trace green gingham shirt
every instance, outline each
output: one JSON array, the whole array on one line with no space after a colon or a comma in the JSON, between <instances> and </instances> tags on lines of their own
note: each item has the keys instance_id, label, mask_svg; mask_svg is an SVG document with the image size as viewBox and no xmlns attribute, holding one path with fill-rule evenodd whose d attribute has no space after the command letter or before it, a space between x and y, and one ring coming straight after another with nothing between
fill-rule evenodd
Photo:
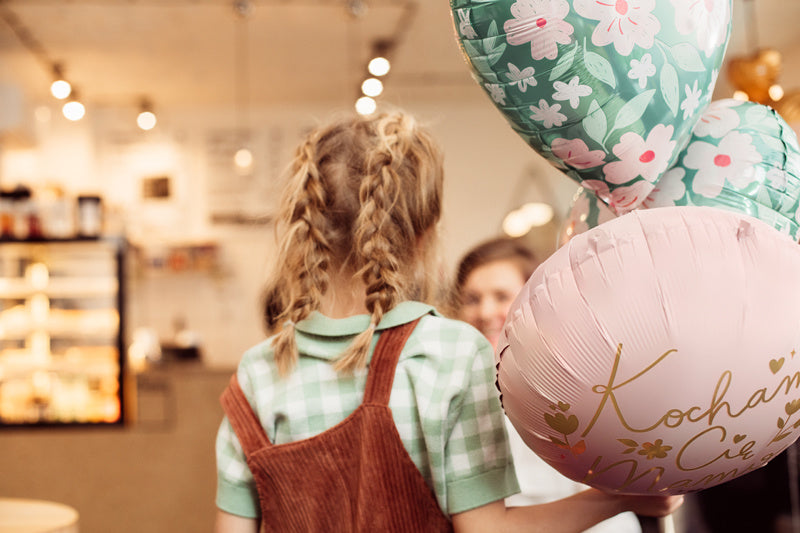
<instances>
[{"instance_id":1,"label":"green gingham shirt","mask_svg":"<svg viewBox=\"0 0 800 533\"><path fill-rule=\"evenodd\" d=\"M495 370L491 347L479 332L465 323L444 318L428 305L417 302L403 302L386 314L377 327L378 331L423 317L403 349L399 360L389 403L397 429L411 458L435 493L441 508L446 515L465 511L506 497L519 491L507 440L502 411L494 384ZM305 439L320 433L342 421L361 403L367 374L366 368L351 375L334 373L331 364L351 342L354 336L369 326L368 314L335 320L316 313L295 326L300 357L296 369L286 378L279 377L268 339L245 352L237 372L240 384L272 443L279 444ZM228 421L224 419L219 429L216 446L218 477L216 504L221 510L244 517L257 518L260 513L255 485L238 441Z\"/></svg>"}]
</instances>

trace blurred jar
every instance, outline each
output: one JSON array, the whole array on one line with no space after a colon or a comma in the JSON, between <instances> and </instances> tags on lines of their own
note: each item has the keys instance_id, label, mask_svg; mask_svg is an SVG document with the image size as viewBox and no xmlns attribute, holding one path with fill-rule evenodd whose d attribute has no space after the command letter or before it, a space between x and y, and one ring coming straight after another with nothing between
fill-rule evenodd
<instances>
[{"instance_id":1,"label":"blurred jar","mask_svg":"<svg viewBox=\"0 0 800 533\"><path fill-rule=\"evenodd\" d=\"M78 236L88 238L96 238L100 236L102 232L103 220L103 213L102 200L100 196L90 195L82 195L77 197L78 208L77 221L78 219L77 230Z\"/></svg>"}]
</instances>

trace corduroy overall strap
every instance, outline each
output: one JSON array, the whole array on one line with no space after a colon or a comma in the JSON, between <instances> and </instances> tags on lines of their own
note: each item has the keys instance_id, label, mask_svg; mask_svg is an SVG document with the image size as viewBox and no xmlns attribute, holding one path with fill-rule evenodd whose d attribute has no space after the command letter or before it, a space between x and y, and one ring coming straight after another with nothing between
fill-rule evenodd
<instances>
[{"instance_id":1,"label":"corduroy overall strap","mask_svg":"<svg viewBox=\"0 0 800 533\"><path fill-rule=\"evenodd\" d=\"M386 330L380 336L373 355L362 403L367 403L388 406L395 370L402 348L413 331L420 319ZM256 414L250 405L238 382L235 372L230 379L230 383L223 393L220 401L232 427L238 438L245 454L249 455L262 448L272 445Z\"/></svg>"},{"instance_id":2,"label":"corduroy overall strap","mask_svg":"<svg viewBox=\"0 0 800 533\"><path fill-rule=\"evenodd\" d=\"M260 449L272 445L253 409L250 405L239 384L236 373L231 376L229 385L223 393L220 399L223 409L239 441L246 456L251 454Z\"/></svg>"},{"instance_id":3,"label":"corduroy overall strap","mask_svg":"<svg viewBox=\"0 0 800 533\"><path fill-rule=\"evenodd\" d=\"M373 355L366 384L362 403L388 406L396 368L403 347L418 323L419 318L411 322L386 330L380 336Z\"/></svg>"}]
</instances>

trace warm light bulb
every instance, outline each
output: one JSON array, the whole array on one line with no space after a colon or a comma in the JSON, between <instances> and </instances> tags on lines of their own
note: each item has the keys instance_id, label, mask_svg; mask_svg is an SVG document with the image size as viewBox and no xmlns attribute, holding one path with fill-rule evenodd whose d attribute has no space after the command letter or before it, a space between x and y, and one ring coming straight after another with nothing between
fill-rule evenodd
<instances>
[{"instance_id":1,"label":"warm light bulb","mask_svg":"<svg viewBox=\"0 0 800 533\"><path fill-rule=\"evenodd\" d=\"M364 95L371 97L375 97L379 95L383 92L383 85L381 81L376 78L367 78L362 84L361 88Z\"/></svg>"},{"instance_id":2,"label":"warm light bulb","mask_svg":"<svg viewBox=\"0 0 800 533\"><path fill-rule=\"evenodd\" d=\"M55 98L60 99L65 99L71 94L72 90L71 85L67 81L59 79L55 81L51 84L51 93Z\"/></svg>"},{"instance_id":3,"label":"warm light bulb","mask_svg":"<svg viewBox=\"0 0 800 533\"><path fill-rule=\"evenodd\" d=\"M366 96L360 98L356 101L355 108L357 112L361 115L369 115L375 112L377 108L377 104L373 98Z\"/></svg>"},{"instance_id":4,"label":"warm light bulb","mask_svg":"<svg viewBox=\"0 0 800 533\"><path fill-rule=\"evenodd\" d=\"M554 214L554 210L549 204L538 202L532 202L524 205L521 210L528 224L532 227L538 227L543 226L552 220Z\"/></svg>"},{"instance_id":5,"label":"warm light bulb","mask_svg":"<svg viewBox=\"0 0 800 533\"><path fill-rule=\"evenodd\" d=\"M504 232L511 237L520 237L526 234L530 230L530 226L522 210L514 210L507 214L503 221L502 227Z\"/></svg>"},{"instance_id":6,"label":"warm light bulb","mask_svg":"<svg viewBox=\"0 0 800 533\"><path fill-rule=\"evenodd\" d=\"M85 114L85 110L84 105L77 101L70 101L65 104L62 109L63 115L68 119L72 121L77 121L81 119Z\"/></svg>"},{"instance_id":7,"label":"warm light bulb","mask_svg":"<svg viewBox=\"0 0 800 533\"><path fill-rule=\"evenodd\" d=\"M740 101L748 101L749 97L746 92L739 90L738 90L733 93L733 98Z\"/></svg>"},{"instance_id":8,"label":"warm light bulb","mask_svg":"<svg viewBox=\"0 0 800 533\"><path fill-rule=\"evenodd\" d=\"M389 71L391 67L390 63L387 58L381 57L375 57L369 62L368 67L368 71L374 76L382 76L386 75Z\"/></svg>"},{"instance_id":9,"label":"warm light bulb","mask_svg":"<svg viewBox=\"0 0 800 533\"><path fill-rule=\"evenodd\" d=\"M246 148L241 148L235 153L234 158L234 162L237 167L241 169L246 169L251 167L253 163L253 156L250 150Z\"/></svg>"},{"instance_id":10,"label":"warm light bulb","mask_svg":"<svg viewBox=\"0 0 800 533\"><path fill-rule=\"evenodd\" d=\"M137 123L140 128L145 131L150 130L156 126L157 120L155 114L149 111L143 111L138 115L137 119Z\"/></svg>"},{"instance_id":11,"label":"warm light bulb","mask_svg":"<svg viewBox=\"0 0 800 533\"><path fill-rule=\"evenodd\" d=\"M768 90L768 94L773 101L778 101L782 99L784 95L784 90L781 85L777 84L773 84L775 85L770 86Z\"/></svg>"}]
</instances>

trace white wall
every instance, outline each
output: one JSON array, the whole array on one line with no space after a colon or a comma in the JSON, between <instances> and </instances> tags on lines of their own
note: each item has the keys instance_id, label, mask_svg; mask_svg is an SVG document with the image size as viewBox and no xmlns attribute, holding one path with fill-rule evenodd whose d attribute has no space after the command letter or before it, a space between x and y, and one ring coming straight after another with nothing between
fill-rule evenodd
<instances>
[{"instance_id":1,"label":"white wall","mask_svg":"<svg viewBox=\"0 0 800 533\"><path fill-rule=\"evenodd\" d=\"M89 109L85 121L70 123L53 110L49 122L38 123L38 145L29 151L7 150L0 152L0 186L10 186L19 181L35 184L58 183L74 194L91 190L103 193L109 212L117 212L131 240L147 246L173 243L215 241L220 245L220 268L209 272L180 273L131 271L128 322L130 331L143 326L153 328L162 339L171 336L173 319L180 316L202 337L204 357L211 366L233 366L245 348L262 338L259 305L260 288L274 250L272 226L216 225L209 221L209 210L224 199L208 193L230 183L245 189L238 201L252 214L268 214L274 206L280 174L303 132L340 109L312 107L297 109L264 109L250 115L256 164L253 176L244 179L219 162L226 143L212 140L231 132L230 112L207 112L162 117L155 131L141 132L133 127L133 111ZM431 127L445 149L446 183L442 248L446 269L451 270L461 254L475 243L498 234L503 216L538 190L527 186L531 175L541 175L559 214L565 213L577 185L548 165L513 132L500 114L478 90L474 100L455 102L419 102L403 106ZM164 174L172 179L173 197L168 201L142 200L140 193L142 178Z\"/></svg>"}]
</instances>

